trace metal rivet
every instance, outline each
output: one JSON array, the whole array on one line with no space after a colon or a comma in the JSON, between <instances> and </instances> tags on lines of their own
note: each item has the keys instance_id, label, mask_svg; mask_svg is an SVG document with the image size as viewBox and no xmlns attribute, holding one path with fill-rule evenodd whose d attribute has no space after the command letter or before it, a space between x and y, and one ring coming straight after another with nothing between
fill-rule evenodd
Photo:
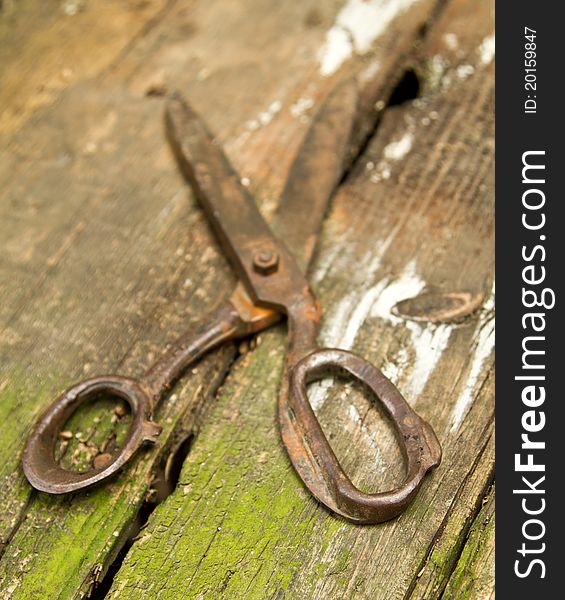
<instances>
[{"instance_id":1,"label":"metal rivet","mask_svg":"<svg viewBox=\"0 0 565 600\"><path fill-rule=\"evenodd\" d=\"M253 256L253 266L255 271L263 275L268 275L277 271L279 263L279 256L274 250L262 248L256 251Z\"/></svg>"}]
</instances>

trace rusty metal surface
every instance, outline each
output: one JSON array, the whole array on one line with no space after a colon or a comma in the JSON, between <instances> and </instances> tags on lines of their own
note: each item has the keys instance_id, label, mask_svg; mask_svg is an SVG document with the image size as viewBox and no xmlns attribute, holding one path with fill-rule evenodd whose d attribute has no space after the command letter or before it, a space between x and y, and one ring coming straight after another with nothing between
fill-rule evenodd
<instances>
[{"instance_id":1,"label":"rusty metal surface","mask_svg":"<svg viewBox=\"0 0 565 600\"><path fill-rule=\"evenodd\" d=\"M74 491L100 482L120 469L143 443L156 441L160 428L151 420L156 406L188 365L213 348L230 339L246 336L268 327L287 315L289 337L288 349L278 403L281 436L293 464L311 493L333 511L358 523L378 523L398 515L415 496L426 472L441 461L441 447L431 427L415 414L392 383L374 366L352 353L333 349L318 349L316 340L321 316L320 307L303 274L311 260L329 200L342 175L345 153L355 117L357 90L353 80L340 84L324 103L310 129L292 167L274 227L285 241L278 240L259 212L254 201L200 119L177 93L171 96L167 105L166 118L167 134L181 170L185 174L240 279L233 296L192 331L181 337L173 346L140 380L114 376L101 377L81 382L61 395L40 419L31 434L23 456L24 470L32 486L54 494ZM378 494L366 494L357 489L344 473L327 440L307 399L306 384L336 369L361 382L381 401L400 435L406 463L406 479L398 489ZM101 393L117 396L129 402L133 418L126 442L116 455L86 473L75 473L62 469L53 458L57 434L80 403Z\"/></svg>"},{"instance_id":2,"label":"rusty metal surface","mask_svg":"<svg viewBox=\"0 0 565 600\"><path fill-rule=\"evenodd\" d=\"M336 89L325 102L323 107L316 115L291 167L272 226L273 232L285 243L304 274L308 271L328 205L328 199L339 183L347 157L348 143L358 109L358 96L356 86L353 82L346 82Z\"/></svg>"},{"instance_id":3,"label":"rusty metal surface","mask_svg":"<svg viewBox=\"0 0 565 600\"><path fill-rule=\"evenodd\" d=\"M161 429L152 419L155 408L159 401L170 389L175 381L187 366L216 346L231 339L248 335L249 327L230 302L226 302L201 322L199 326L179 338L169 351L162 356L139 380L118 376L102 376L80 382L63 393L40 418L29 436L22 459L23 469L30 483L38 490L54 494L68 493L96 484L113 475L126 463L143 444L156 442ZM83 403L102 395L120 398L128 402L132 415L132 421L125 443L109 461L86 472L78 473L64 469L58 465L54 458L55 447L59 433L72 413Z\"/></svg>"},{"instance_id":4,"label":"rusty metal surface","mask_svg":"<svg viewBox=\"0 0 565 600\"><path fill-rule=\"evenodd\" d=\"M282 436L292 461L301 478L314 495L333 511L353 521L361 523L373 523L385 521L398 516L414 498L428 469L438 465L441 459L441 448L431 426L414 412L395 386L376 367L351 352L333 349L324 349L311 353L292 368L290 380L289 405L282 399L280 415ZM405 460L406 474L403 484L392 491L372 494L362 492L354 486L342 469L321 428L309 402L305 386L326 374L345 374L361 382L379 399L395 427Z\"/></svg>"}]
</instances>

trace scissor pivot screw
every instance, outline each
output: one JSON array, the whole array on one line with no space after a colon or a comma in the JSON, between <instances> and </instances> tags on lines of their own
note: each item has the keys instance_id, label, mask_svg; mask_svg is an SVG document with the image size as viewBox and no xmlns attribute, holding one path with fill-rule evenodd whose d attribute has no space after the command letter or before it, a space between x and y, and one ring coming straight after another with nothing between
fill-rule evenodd
<instances>
[{"instance_id":1,"label":"scissor pivot screw","mask_svg":"<svg viewBox=\"0 0 565 600\"><path fill-rule=\"evenodd\" d=\"M255 251L253 258L253 266L255 271L263 275L268 275L277 271L279 263L279 256L275 251L267 249L263 249Z\"/></svg>"}]
</instances>

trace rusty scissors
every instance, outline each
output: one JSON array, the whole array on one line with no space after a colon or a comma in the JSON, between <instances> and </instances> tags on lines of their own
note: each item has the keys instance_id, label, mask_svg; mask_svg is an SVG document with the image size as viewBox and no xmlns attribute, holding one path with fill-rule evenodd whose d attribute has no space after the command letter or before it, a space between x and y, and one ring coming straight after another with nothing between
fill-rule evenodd
<instances>
[{"instance_id":1,"label":"rusty scissors","mask_svg":"<svg viewBox=\"0 0 565 600\"><path fill-rule=\"evenodd\" d=\"M342 176L357 107L357 87L352 80L337 85L324 102L307 133L291 169L272 228L264 220L249 193L200 119L177 92L168 99L165 116L167 134L179 165L194 192L240 280L232 296L212 312L199 326L184 335L139 379L112 375L92 378L76 384L61 395L38 420L29 437L23 455L23 469L29 481L36 489L57 495L94 485L117 472L145 442L157 442L161 427L153 420L155 408L187 366L221 343L257 333L286 317L288 325L288 351L277 405L281 436L295 469L313 495L334 512L358 523L375 523L391 519L403 511L417 493L427 471L441 461L441 448L431 426L413 411L394 385L373 365L353 353L337 349L318 349L316 341L322 311L303 274L311 261L328 203ZM320 426L307 397L307 384L335 371L362 382L379 399L394 424L403 449L406 474L404 482L393 491L371 494L358 490L343 471ZM55 460L54 453L59 431L80 403L106 393L123 399L130 405L132 421L125 443L107 462L83 473L63 469Z\"/></svg>"}]
</instances>

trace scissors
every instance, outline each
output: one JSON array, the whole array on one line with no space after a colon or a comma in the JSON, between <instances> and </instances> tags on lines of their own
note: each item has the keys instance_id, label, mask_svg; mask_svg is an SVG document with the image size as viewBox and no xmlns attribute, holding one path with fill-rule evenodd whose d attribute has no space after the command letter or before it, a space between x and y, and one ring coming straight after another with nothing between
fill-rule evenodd
<instances>
[{"instance_id":1,"label":"scissors","mask_svg":"<svg viewBox=\"0 0 565 600\"><path fill-rule=\"evenodd\" d=\"M28 481L38 490L54 494L73 492L101 482L121 469L144 443L156 443L162 428L152 419L156 408L186 368L204 354L227 341L252 335L287 317L288 347L278 399L278 416L282 441L298 474L311 493L330 510L356 523L378 523L399 515L416 495L428 470L441 462L441 447L431 426L415 413L397 389L379 369L357 355L340 349L319 349L316 341L322 311L304 275L311 261L329 201L342 176L357 109L358 91L353 79L338 84L327 96L309 129L292 165L272 227L265 222L246 188L203 123L177 91L168 98L165 114L166 132L181 171L187 179L240 280L231 296L181 338L139 379L113 375L86 379L64 392L38 420L27 441L22 462ZM356 488L342 469L323 432L307 397L307 384L336 372L363 383L381 403L394 425L403 449L406 474L403 484L391 491L370 494ZM83 473L64 469L55 461L54 453L59 431L81 403L104 394L120 398L128 402L133 417L124 445L105 463Z\"/></svg>"}]
</instances>

